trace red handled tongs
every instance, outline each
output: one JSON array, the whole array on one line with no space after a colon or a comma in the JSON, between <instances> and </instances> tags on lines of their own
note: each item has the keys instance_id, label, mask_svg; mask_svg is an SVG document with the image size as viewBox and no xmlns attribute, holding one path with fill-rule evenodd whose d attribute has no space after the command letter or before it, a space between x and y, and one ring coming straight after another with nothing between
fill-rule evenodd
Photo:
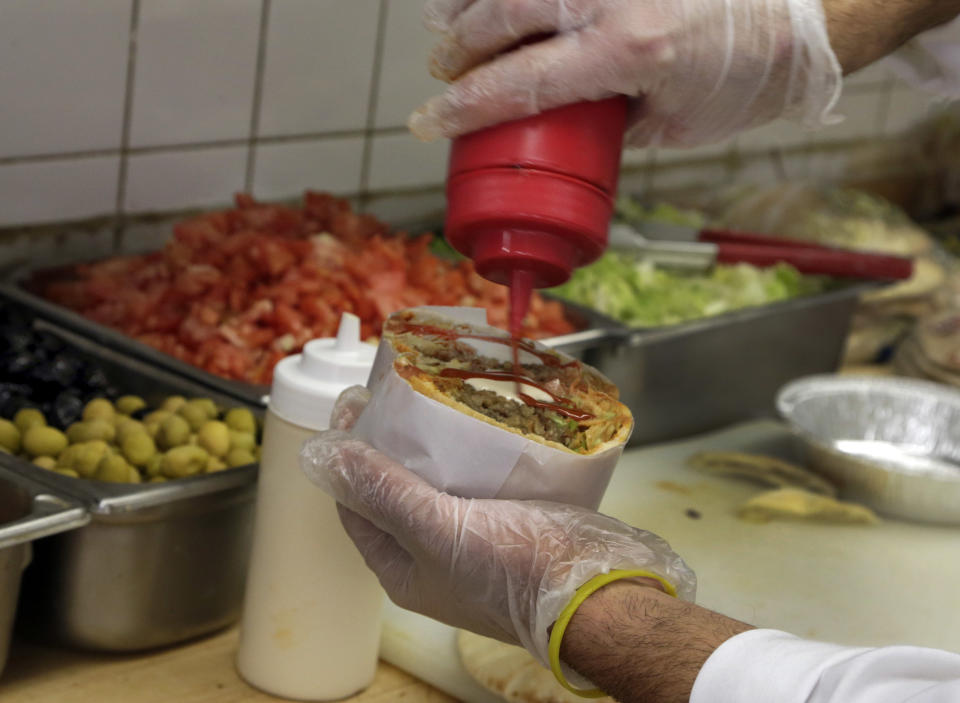
<instances>
[{"instance_id":1,"label":"red handled tongs","mask_svg":"<svg viewBox=\"0 0 960 703\"><path fill-rule=\"evenodd\" d=\"M629 225L613 224L610 229L610 245L614 248L631 250L661 266L698 271L708 270L718 263L729 264L746 263L759 267L770 267L782 262L789 264L802 273L840 277L877 280L901 280L910 278L913 272L913 261L907 258L839 249L805 241L774 236L720 229L696 229L658 223L649 228L644 226L645 234L656 236L649 238Z\"/></svg>"}]
</instances>

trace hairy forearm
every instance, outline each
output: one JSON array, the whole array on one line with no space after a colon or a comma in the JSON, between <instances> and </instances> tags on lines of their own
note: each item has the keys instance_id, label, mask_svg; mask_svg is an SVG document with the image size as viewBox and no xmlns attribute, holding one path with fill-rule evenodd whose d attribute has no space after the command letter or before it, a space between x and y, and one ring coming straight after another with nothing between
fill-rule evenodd
<instances>
[{"instance_id":1,"label":"hairy forearm","mask_svg":"<svg viewBox=\"0 0 960 703\"><path fill-rule=\"evenodd\" d=\"M951 20L960 14L960 0L823 0L830 42L846 75L892 52L915 35Z\"/></svg>"},{"instance_id":2,"label":"hairy forearm","mask_svg":"<svg viewBox=\"0 0 960 703\"><path fill-rule=\"evenodd\" d=\"M602 589L588 598L573 617L564 636L561 651L562 660L622 703L678 703L688 701L697 674L711 653L729 638L752 627L692 604L675 599L654 588L629 582L616 582Z\"/></svg>"}]
</instances>

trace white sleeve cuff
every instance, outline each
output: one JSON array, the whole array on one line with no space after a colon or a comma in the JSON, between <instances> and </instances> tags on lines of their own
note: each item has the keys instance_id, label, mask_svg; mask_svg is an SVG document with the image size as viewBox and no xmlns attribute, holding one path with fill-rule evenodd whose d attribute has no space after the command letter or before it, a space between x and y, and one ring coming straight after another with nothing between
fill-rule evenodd
<instances>
[{"instance_id":1,"label":"white sleeve cuff","mask_svg":"<svg viewBox=\"0 0 960 703\"><path fill-rule=\"evenodd\" d=\"M776 630L753 630L735 636L720 646L705 663L698 676L690 699L690 703L737 703L759 701L767 703L954 703L960 700L960 655L940 650L906 646L894 646L879 648L855 648L806 640Z\"/></svg>"},{"instance_id":2,"label":"white sleeve cuff","mask_svg":"<svg viewBox=\"0 0 960 703\"><path fill-rule=\"evenodd\" d=\"M816 686L824 667L852 658L867 650L805 640L785 632L760 628L742 633L726 641L710 656L697 677L689 703L742 703L746 701L760 701L782 703L805 703Z\"/></svg>"}]
</instances>

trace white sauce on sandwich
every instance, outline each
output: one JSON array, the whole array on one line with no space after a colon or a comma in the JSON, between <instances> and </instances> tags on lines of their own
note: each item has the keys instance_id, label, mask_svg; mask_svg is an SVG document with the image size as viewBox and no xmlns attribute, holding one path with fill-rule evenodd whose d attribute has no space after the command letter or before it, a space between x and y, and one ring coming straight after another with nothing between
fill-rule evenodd
<instances>
[{"instance_id":1,"label":"white sauce on sandwich","mask_svg":"<svg viewBox=\"0 0 960 703\"><path fill-rule=\"evenodd\" d=\"M470 378L465 382L474 388L483 391L491 391L509 400L518 402L522 402L517 393L517 384L512 381L505 381L481 378ZM537 401L546 402L553 402L553 398L547 393L540 389L521 382L521 392Z\"/></svg>"}]
</instances>

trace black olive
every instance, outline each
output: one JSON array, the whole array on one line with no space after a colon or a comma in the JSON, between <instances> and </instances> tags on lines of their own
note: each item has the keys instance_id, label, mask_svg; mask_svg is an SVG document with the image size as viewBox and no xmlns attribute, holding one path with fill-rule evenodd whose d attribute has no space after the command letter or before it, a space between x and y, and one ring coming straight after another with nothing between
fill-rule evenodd
<instances>
[{"instance_id":1,"label":"black olive","mask_svg":"<svg viewBox=\"0 0 960 703\"><path fill-rule=\"evenodd\" d=\"M91 365L86 365L80 370L79 375L82 380L82 383L86 388L95 393L99 393L105 391L110 385L109 381L102 369Z\"/></svg>"},{"instance_id":2,"label":"black olive","mask_svg":"<svg viewBox=\"0 0 960 703\"><path fill-rule=\"evenodd\" d=\"M81 363L76 357L69 356L67 353L60 352L52 361L51 366L52 374L56 383L63 387L69 387L73 385L76 379Z\"/></svg>"},{"instance_id":3,"label":"black olive","mask_svg":"<svg viewBox=\"0 0 960 703\"><path fill-rule=\"evenodd\" d=\"M60 393L53 402L48 417L48 421L52 424L62 428L66 427L80 419L85 404L82 398L76 391L71 389Z\"/></svg>"}]
</instances>

